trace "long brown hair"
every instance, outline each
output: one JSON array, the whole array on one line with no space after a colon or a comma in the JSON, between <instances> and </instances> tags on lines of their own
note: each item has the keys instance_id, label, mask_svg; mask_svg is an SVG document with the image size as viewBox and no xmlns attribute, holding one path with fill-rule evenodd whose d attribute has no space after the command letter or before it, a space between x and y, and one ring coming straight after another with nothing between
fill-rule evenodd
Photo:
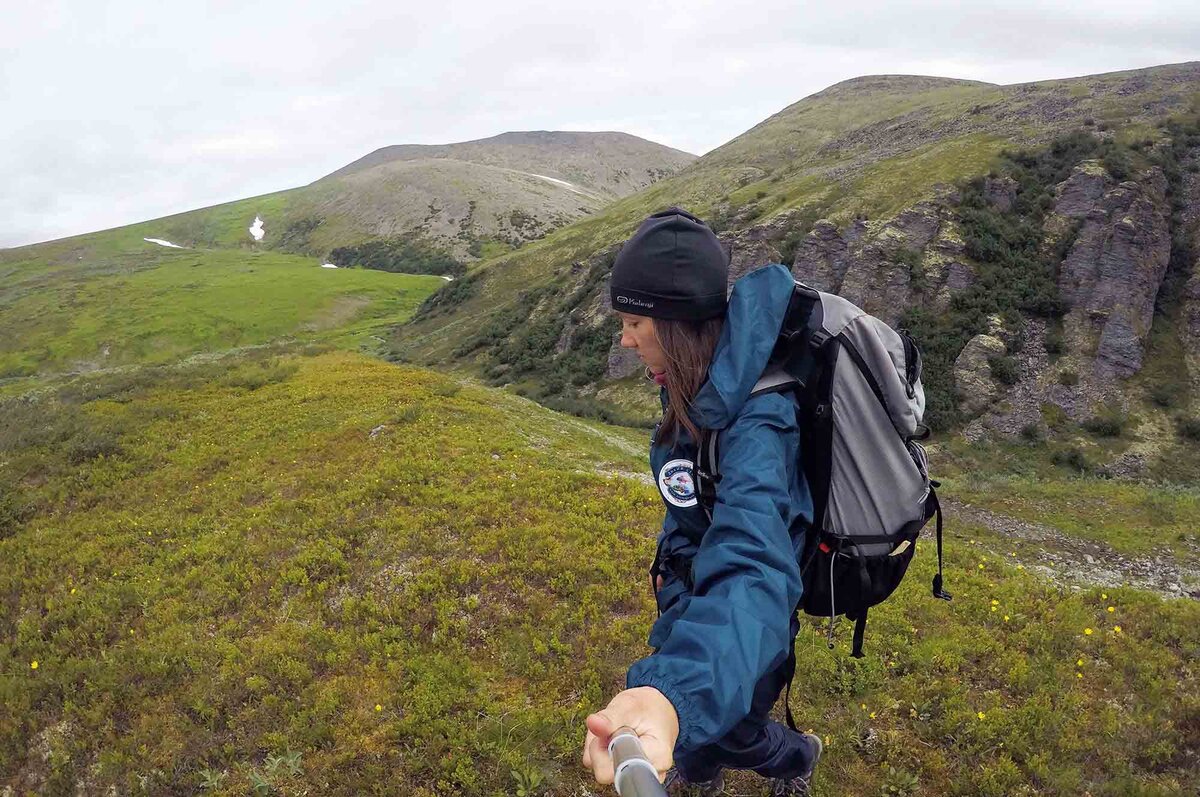
<instances>
[{"instance_id":1,"label":"long brown hair","mask_svg":"<svg viewBox=\"0 0 1200 797\"><path fill-rule=\"evenodd\" d=\"M671 436L673 446L678 440L680 426L686 428L694 441L699 440L699 431L687 414L687 409L706 378L709 365L724 324L724 315L698 321L654 319L654 332L666 359L666 378L667 404L656 440L663 440Z\"/></svg>"}]
</instances>

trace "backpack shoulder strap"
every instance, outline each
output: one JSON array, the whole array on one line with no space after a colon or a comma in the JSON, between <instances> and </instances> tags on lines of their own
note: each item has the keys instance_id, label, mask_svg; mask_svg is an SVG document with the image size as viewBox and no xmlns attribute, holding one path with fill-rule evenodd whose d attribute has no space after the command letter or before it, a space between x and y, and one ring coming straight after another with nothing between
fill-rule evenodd
<instances>
[{"instance_id":1,"label":"backpack shoulder strap","mask_svg":"<svg viewBox=\"0 0 1200 797\"><path fill-rule=\"evenodd\" d=\"M716 495L716 485L721 479L718 469L719 453L717 430L701 429L701 434L697 446L697 460L695 468L697 499L711 525L712 519L712 510L715 505Z\"/></svg>"}]
</instances>

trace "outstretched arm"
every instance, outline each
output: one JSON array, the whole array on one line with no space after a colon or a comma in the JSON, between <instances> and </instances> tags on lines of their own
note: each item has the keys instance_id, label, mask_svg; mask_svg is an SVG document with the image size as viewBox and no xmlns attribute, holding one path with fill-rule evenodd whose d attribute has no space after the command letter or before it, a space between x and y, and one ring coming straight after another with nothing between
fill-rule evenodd
<instances>
[{"instance_id":1,"label":"outstretched arm","mask_svg":"<svg viewBox=\"0 0 1200 797\"><path fill-rule=\"evenodd\" d=\"M694 586L692 597L658 652L635 663L627 674L627 688L653 686L673 704L679 719L678 745L689 750L717 740L749 713L756 683L787 657L790 638L790 620L803 588L788 527L793 516L790 489L799 439L793 402L778 393L753 400L725 434L720 464L721 479L710 525L693 560Z\"/></svg>"}]
</instances>

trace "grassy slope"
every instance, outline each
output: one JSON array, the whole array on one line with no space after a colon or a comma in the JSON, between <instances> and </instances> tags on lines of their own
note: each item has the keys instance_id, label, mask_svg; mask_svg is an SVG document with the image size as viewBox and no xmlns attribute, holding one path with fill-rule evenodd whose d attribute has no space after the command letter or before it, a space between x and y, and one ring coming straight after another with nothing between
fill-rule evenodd
<instances>
[{"instance_id":1,"label":"grassy slope","mask_svg":"<svg viewBox=\"0 0 1200 797\"><path fill-rule=\"evenodd\" d=\"M652 486L591 472L644 469L645 433L608 428L552 413L517 397L345 353L275 357L266 352L235 361L85 378L36 404L12 406L3 438L3 492L0 585L0 785L58 794L81 782L86 792L197 793L203 780L229 772L214 794L245 794L259 778L278 794L511 794L520 776L543 775L552 795L578 794L587 781L577 762L583 717L621 686L624 667L639 654L654 612L643 579L663 507ZM804 624L794 702L800 721L828 739L816 794L879 794L882 786L925 794L1192 794L1199 788L1200 706L1193 669L1200 652L1200 605L1123 589L1064 591L963 544L947 550L948 604L927 594L936 559L928 539L895 599L872 613L866 659L850 659L844 623L836 652L824 649L822 629ZM985 529L956 524L949 533L1001 546ZM271 757L299 752L294 771Z\"/></svg>"},{"instance_id":2,"label":"grassy slope","mask_svg":"<svg viewBox=\"0 0 1200 797\"><path fill-rule=\"evenodd\" d=\"M173 250L140 240L149 228L113 236L101 234L13 251L0 259L7 286L0 303L0 376L13 377L45 375L73 370L168 362L193 353L262 344L281 337L332 340L351 346L406 319L425 297L444 283L439 277L349 269L323 269L315 259L263 251ZM8 384L5 391L21 389L21 384Z\"/></svg>"}]
</instances>

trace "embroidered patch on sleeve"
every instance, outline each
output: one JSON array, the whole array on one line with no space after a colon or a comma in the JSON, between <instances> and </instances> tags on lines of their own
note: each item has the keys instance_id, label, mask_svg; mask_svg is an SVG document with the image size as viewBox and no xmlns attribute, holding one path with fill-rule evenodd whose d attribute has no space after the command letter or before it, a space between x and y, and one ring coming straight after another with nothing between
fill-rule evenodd
<instances>
[{"instance_id":1,"label":"embroidered patch on sleeve","mask_svg":"<svg viewBox=\"0 0 1200 797\"><path fill-rule=\"evenodd\" d=\"M658 484L661 492L666 500L677 507L687 507L697 505L697 500L693 472L693 463L686 459L673 459L663 465L658 475Z\"/></svg>"}]
</instances>

